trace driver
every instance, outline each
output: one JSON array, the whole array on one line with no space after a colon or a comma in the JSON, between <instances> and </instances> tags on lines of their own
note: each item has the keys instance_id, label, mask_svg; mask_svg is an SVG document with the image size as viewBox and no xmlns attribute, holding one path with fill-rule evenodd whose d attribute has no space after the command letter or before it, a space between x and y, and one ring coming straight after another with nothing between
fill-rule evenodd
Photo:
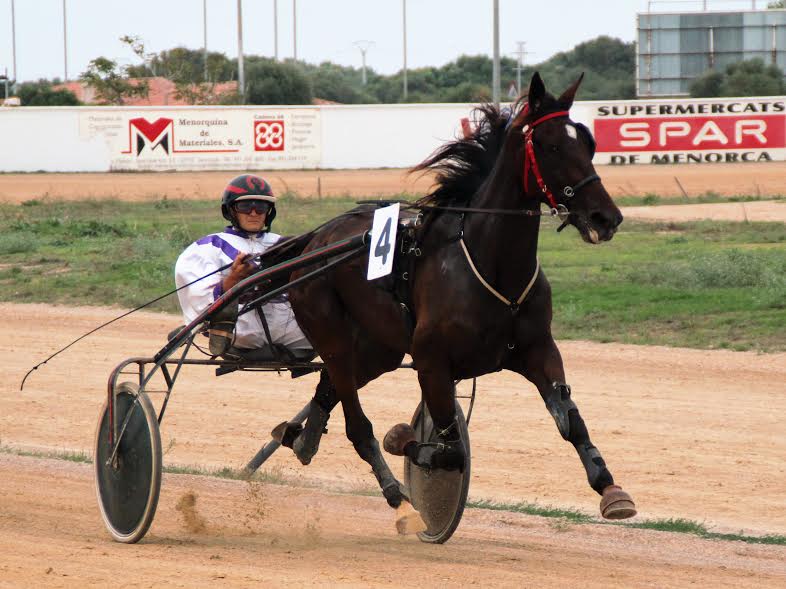
<instances>
[{"instance_id":1,"label":"driver","mask_svg":"<svg viewBox=\"0 0 786 589\"><path fill-rule=\"evenodd\" d=\"M224 293L258 269L248 258L266 251L280 240L281 236L269 230L276 215L276 199L268 182L256 175L244 174L233 179L224 190L221 203L222 216L231 223L223 231L205 236L188 246L178 258L175 268L175 280L178 288L231 263L231 268L177 291L185 323L189 323ZM248 312L237 317L232 346L241 349L257 349L268 345L268 338L262 320L266 321L272 344L281 345L294 352L312 348L296 321L286 293L262 305L260 312Z\"/></svg>"}]
</instances>

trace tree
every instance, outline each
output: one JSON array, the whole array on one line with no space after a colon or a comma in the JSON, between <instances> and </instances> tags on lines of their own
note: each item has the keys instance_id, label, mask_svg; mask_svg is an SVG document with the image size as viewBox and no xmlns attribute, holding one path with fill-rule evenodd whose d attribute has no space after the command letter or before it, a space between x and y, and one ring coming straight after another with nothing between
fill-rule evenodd
<instances>
[{"instance_id":1,"label":"tree","mask_svg":"<svg viewBox=\"0 0 786 589\"><path fill-rule=\"evenodd\" d=\"M526 68L524 78L529 79L534 71L538 70L551 88L564 88L573 82L583 71L586 75L580 90L580 100L635 99L635 43L628 43L606 36L601 36L595 39L579 44L569 51L557 54L548 60L535 66Z\"/></svg>"},{"instance_id":2,"label":"tree","mask_svg":"<svg viewBox=\"0 0 786 589\"><path fill-rule=\"evenodd\" d=\"M360 69L326 62L316 65L299 62L279 62L253 55L246 58L247 101L259 104L308 104L314 96L346 104L369 103L398 103L403 101L403 71L387 76L378 75L372 68L367 69L367 84L363 85ZM558 54L536 66L526 66L522 72L522 80L528 80L537 68L551 87L567 87L584 71L587 75L581 89L580 99L620 99L635 98L635 45L605 36L578 45L569 51ZM128 67L127 73L136 77L161 75L175 82L179 98L195 104L219 103L236 105L241 99L239 95L214 96L211 84L236 79L237 62L219 53L208 53L208 84L204 80L204 52L179 46L156 54L146 54L142 43L135 37L121 38L145 63ZM408 71L408 102L477 102L486 100L491 96L492 60L488 55L462 55L442 67L425 67ZM516 60L504 56L501 60L502 80L510 80L516 77Z\"/></svg>"},{"instance_id":3,"label":"tree","mask_svg":"<svg viewBox=\"0 0 786 589\"><path fill-rule=\"evenodd\" d=\"M783 94L784 88L783 74L779 67L773 64L765 65L763 60L756 58L727 66L726 77L722 89L722 96L771 96Z\"/></svg>"},{"instance_id":4,"label":"tree","mask_svg":"<svg viewBox=\"0 0 786 589\"><path fill-rule=\"evenodd\" d=\"M75 94L66 88L54 90L52 82L45 80L38 80L40 81L23 83L17 85L17 94L22 106L75 106L80 104Z\"/></svg>"},{"instance_id":5,"label":"tree","mask_svg":"<svg viewBox=\"0 0 786 589\"><path fill-rule=\"evenodd\" d=\"M361 71L355 68L342 66L329 62L324 62L315 67L308 64L302 64L304 70L311 83L314 97L320 98L346 104L375 103L380 102L369 90L369 85L363 86ZM373 70L367 68L367 79L369 84L373 83L380 78Z\"/></svg>"},{"instance_id":6,"label":"tree","mask_svg":"<svg viewBox=\"0 0 786 589\"><path fill-rule=\"evenodd\" d=\"M776 0L778 1L773 1L768 3L767 8L770 9L781 9L786 8L786 2L783 1L785 0Z\"/></svg>"},{"instance_id":7,"label":"tree","mask_svg":"<svg viewBox=\"0 0 786 589\"><path fill-rule=\"evenodd\" d=\"M125 68L121 67L113 60L103 57L99 57L89 62L87 71L80 76L80 80L96 92L96 96L103 104L120 105L124 104L125 100L134 96L147 97L149 90L147 83L143 81L130 82Z\"/></svg>"},{"instance_id":8,"label":"tree","mask_svg":"<svg viewBox=\"0 0 786 589\"><path fill-rule=\"evenodd\" d=\"M689 90L692 97L717 97L721 96L721 91L724 80L724 73L711 70L706 72L701 76L693 81L690 85Z\"/></svg>"},{"instance_id":9,"label":"tree","mask_svg":"<svg viewBox=\"0 0 786 589\"><path fill-rule=\"evenodd\" d=\"M144 64L128 67L128 74L133 77L141 77L162 76L178 84L215 83L230 81L235 79L237 69L236 60L230 60L223 53L209 52L207 58L207 81L205 77L205 59L204 52L200 50L194 50L183 47L178 47L151 54L144 54L143 46L141 51L134 51L144 59ZM137 40L133 37L126 37L121 40L125 40ZM135 45L131 45L133 51Z\"/></svg>"},{"instance_id":10,"label":"tree","mask_svg":"<svg viewBox=\"0 0 786 589\"><path fill-rule=\"evenodd\" d=\"M696 97L765 96L771 96L783 94L786 87L781 69L774 64L766 65L762 59L755 59L729 64L724 72L709 71L694 81L690 88L691 96Z\"/></svg>"},{"instance_id":11,"label":"tree","mask_svg":"<svg viewBox=\"0 0 786 589\"><path fill-rule=\"evenodd\" d=\"M489 85L478 84L471 82L464 82L454 87L441 91L440 97L442 102L459 102L474 103L487 102L491 101L491 95Z\"/></svg>"},{"instance_id":12,"label":"tree","mask_svg":"<svg viewBox=\"0 0 786 589\"><path fill-rule=\"evenodd\" d=\"M299 65L291 62L277 62L271 59L252 56L248 57L246 67L246 103L251 104L311 104L313 97L311 85Z\"/></svg>"}]
</instances>

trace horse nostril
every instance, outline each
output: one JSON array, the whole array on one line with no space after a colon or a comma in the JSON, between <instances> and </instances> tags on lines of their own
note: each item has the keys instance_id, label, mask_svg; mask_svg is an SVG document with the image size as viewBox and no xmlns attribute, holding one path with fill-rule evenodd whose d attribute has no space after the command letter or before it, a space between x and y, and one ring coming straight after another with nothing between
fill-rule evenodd
<instances>
[{"instance_id":1,"label":"horse nostril","mask_svg":"<svg viewBox=\"0 0 786 589\"><path fill-rule=\"evenodd\" d=\"M604 211L596 211L590 214L590 222L596 227L612 231L618 227L622 221L622 214L618 212L611 214Z\"/></svg>"},{"instance_id":2,"label":"horse nostril","mask_svg":"<svg viewBox=\"0 0 786 589\"><path fill-rule=\"evenodd\" d=\"M597 211L590 214L590 220L594 226L604 228L608 228L613 227L612 223L612 219L600 211Z\"/></svg>"}]
</instances>

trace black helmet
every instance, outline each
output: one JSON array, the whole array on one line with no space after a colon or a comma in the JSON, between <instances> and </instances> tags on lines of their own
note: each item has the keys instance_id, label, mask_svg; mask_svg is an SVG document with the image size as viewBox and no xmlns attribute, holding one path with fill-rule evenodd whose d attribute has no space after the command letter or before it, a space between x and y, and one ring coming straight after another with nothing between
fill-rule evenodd
<instances>
[{"instance_id":1,"label":"black helmet","mask_svg":"<svg viewBox=\"0 0 786 589\"><path fill-rule=\"evenodd\" d=\"M276 209L275 205L276 199L268 182L257 175L245 174L236 177L227 185L223 193L221 203L221 211L224 218L231 222L233 226L239 227L232 205L238 200L263 200L271 203L271 208L267 215L265 231L269 230L276 215Z\"/></svg>"}]
</instances>

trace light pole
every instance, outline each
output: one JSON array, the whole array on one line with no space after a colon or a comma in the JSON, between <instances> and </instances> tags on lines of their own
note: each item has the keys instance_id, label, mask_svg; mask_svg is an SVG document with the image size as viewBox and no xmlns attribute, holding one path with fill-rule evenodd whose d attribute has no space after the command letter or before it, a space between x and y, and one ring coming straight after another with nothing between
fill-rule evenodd
<instances>
[{"instance_id":1,"label":"light pole","mask_svg":"<svg viewBox=\"0 0 786 589\"><path fill-rule=\"evenodd\" d=\"M14 0L11 0L11 13L12 35L12 55L13 77L15 84L17 79L16 54L15 29L15 4Z\"/></svg>"},{"instance_id":2,"label":"light pole","mask_svg":"<svg viewBox=\"0 0 786 589\"><path fill-rule=\"evenodd\" d=\"M367 83L366 68L366 54L369 48L374 45L373 41L364 40L360 40L353 43L360 50L362 57L362 84L364 87Z\"/></svg>"},{"instance_id":3,"label":"light pole","mask_svg":"<svg viewBox=\"0 0 786 589\"><path fill-rule=\"evenodd\" d=\"M63 0L62 4L63 6L63 36L64 58L64 81L68 83L68 69L67 46L67 21L66 4L66 0Z\"/></svg>"},{"instance_id":4,"label":"light pole","mask_svg":"<svg viewBox=\"0 0 786 589\"><path fill-rule=\"evenodd\" d=\"M243 105L245 102L245 81L243 56L242 33L242 0L237 0L237 11L238 23L237 27L238 43L238 76L239 92Z\"/></svg>"},{"instance_id":5,"label":"light pole","mask_svg":"<svg viewBox=\"0 0 786 589\"><path fill-rule=\"evenodd\" d=\"M492 88L492 100L495 105L499 107L500 99L500 62L499 39L499 0L494 0L493 5L493 65Z\"/></svg>"},{"instance_id":6,"label":"light pole","mask_svg":"<svg viewBox=\"0 0 786 589\"><path fill-rule=\"evenodd\" d=\"M4 81L5 91L5 98L7 101L9 94L9 88L8 71L6 67L4 75L0 75L0 81Z\"/></svg>"},{"instance_id":7,"label":"light pole","mask_svg":"<svg viewBox=\"0 0 786 589\"><path fill-rule=\"evenodd\" d=\"M293 34L294 60L297 61L297 0L293 0Z\"/></svg>"},{"instance_id":8,"label":"light pole","mask_svg":"<svg viewBox=\"0 0 786 589\"><path fill-rule=\"evenodd\" d=\"M275 61L278 61L278 17L277 0L273 0L273 12L274 34L274 55Z\"/></svg>"},{"instance_id":9,"label":"light pole","mask_svg":"<svg viewBox=\"0 0 786 589\"><path fill-rule=\"evenodd\" d=\"M203 0L203 29L204 49L203 53L204 65L204 76L205 82L209 82L208 65L208 60L207 37L207 0Z\"/></svg>"},{"instance_id":10,"label":"light pole","mask_svg":"<svg viewBox=\"0 0 786 589\"><path fill-rule=\"evenodd\" d=\"M408 99L408 91L407 68L407 39L406 24L407 20L406 15L406 0L402 0L403 16L403 92L403 100L405 103Z\"/></svg>"}]
</instances>

